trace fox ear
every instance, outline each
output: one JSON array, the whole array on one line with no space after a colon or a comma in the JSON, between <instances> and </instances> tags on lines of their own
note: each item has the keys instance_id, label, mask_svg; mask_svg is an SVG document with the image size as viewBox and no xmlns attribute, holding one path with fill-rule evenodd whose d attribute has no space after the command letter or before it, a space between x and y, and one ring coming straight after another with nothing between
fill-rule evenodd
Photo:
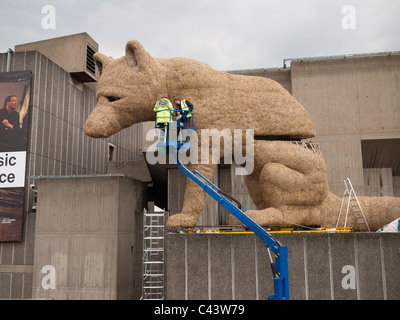
<instances>
[{"instance_id":1,"label":"fox ear","mask_svg":"<svg viewBox=\"0 0 400 320\"><path fill-rule=\"evenodd\" d=\"M143 47L139 42L135 40L132 40L127 43L126 48L126 60L129 66L131 66L135 71L139 71L148 70L153 58L150 55Z\"/></svg>"},{"instance_id":2,"label":"fox ear","mask_svg":"<svg viewBox=\"0 0 400 320\"><path fill-rule=\"evenodd\" d=\"M94 56L95 63L99 76L101 76L102 72L104 67L112 61L112 58L106 56L100 53L96 53Z\"/></svg>"}]
</instances>

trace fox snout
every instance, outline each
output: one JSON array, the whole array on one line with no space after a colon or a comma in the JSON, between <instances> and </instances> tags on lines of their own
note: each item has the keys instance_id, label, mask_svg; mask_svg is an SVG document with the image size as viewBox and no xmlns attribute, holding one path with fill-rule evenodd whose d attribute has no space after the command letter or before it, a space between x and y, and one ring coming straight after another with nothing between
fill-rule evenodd
<instances>
[{"instance_id":1,"label":"fox snout","mask_svg":"<svg viewBox=\"0 0 400 320\"><path fill-rule=\"evenodd\" d=\"M89 136L95 138L107 138L123 129L122 124L121 126L120 116L117 112L112 106L106 105L97 105L95 109L89 116L85 123L84 128L84 132Z\"/></svg>"}]
</instances>

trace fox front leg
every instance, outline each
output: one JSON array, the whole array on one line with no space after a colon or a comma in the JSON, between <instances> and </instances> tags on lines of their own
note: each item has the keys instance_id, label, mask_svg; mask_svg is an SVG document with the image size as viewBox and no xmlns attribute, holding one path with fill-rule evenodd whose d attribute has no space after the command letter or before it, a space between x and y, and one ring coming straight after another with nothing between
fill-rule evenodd
<instances>
[{"instance_id":1,"label":"fox front leg","mask_svg":"<svg viewBox=\"0 0 400 320\"><path fill-rule=\"evenodd\" d=\"M206 196L206 192L193 181L189 178L187 178L183 206L181 213L173 215L168 219L167 223L167 227L192 227L196 226L201 212L203 208ZM209 180L211 181L213 177L216 168L216 164L193 164L189 165L189 169L196 170Z\"/></svg>"}]
</instances>

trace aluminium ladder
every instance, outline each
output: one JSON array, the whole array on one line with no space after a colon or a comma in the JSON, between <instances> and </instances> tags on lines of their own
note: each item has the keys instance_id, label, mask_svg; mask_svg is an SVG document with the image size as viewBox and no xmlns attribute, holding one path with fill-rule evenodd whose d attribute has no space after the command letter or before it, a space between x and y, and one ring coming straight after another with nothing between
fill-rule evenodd
<instances>
[{"instance_id":1,"label":"aluminium ladder","mask_svg":"<svg viewBox=\"0 0 400 320\"><path fill-rule=\"evenodd\" d=\"M338 228L340 218L344 203L346 197L348 197L347 207L344 225L344 229L346 227L347 221L350 205L351 205L353 213L354 213L356 222L360 231L371 231L357 196L352 184L349 178L344 180L345 188L345 192L344 192L340 209L337 221L336 228Z\"/></svg>"},{"instance_id":2,"label":"aluminium ladder","mask_svg":"<svg viewBox=\"0 0 400 320\"><path fill-rule=\"evenodd\" d=\"M143 249L142 282L142 300L164 300L164 247L165 225L167 211L153 212L149 212L144 208L143 223Z\"/></svg>"}]
</instances>

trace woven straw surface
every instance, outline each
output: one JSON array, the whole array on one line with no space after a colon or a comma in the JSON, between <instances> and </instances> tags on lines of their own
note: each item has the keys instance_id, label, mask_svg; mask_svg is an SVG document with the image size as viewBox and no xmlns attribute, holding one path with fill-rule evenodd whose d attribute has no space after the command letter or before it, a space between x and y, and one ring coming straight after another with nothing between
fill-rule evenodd
<instances>
[{"instance_id":1,"label":"woven straw surface","mask_svg":"<svg viewBox=\"0 0 400 320\"><path fill-rule=\"evenodd\" d=\"M289 92L276 82L267 78L236 75L214 70L204 63L184 58L164 59L152 58L139 42L132 40L127 43L126 50L126 56L115 60L99 53L95 54L95 60L101 75L98 81L96 93L98 104L87 120L84 127L85 133L93 137L107 137L137 122L154 120L153 107L159 98L166 97L171 100L177 98L190 100L194 105L196 116L196 128L235 129L254 129L256 135L284 135L303 138L313 137L315 133L313 125L309 115L302 105L297 102Z\"/></svg>"}]
</instances>

